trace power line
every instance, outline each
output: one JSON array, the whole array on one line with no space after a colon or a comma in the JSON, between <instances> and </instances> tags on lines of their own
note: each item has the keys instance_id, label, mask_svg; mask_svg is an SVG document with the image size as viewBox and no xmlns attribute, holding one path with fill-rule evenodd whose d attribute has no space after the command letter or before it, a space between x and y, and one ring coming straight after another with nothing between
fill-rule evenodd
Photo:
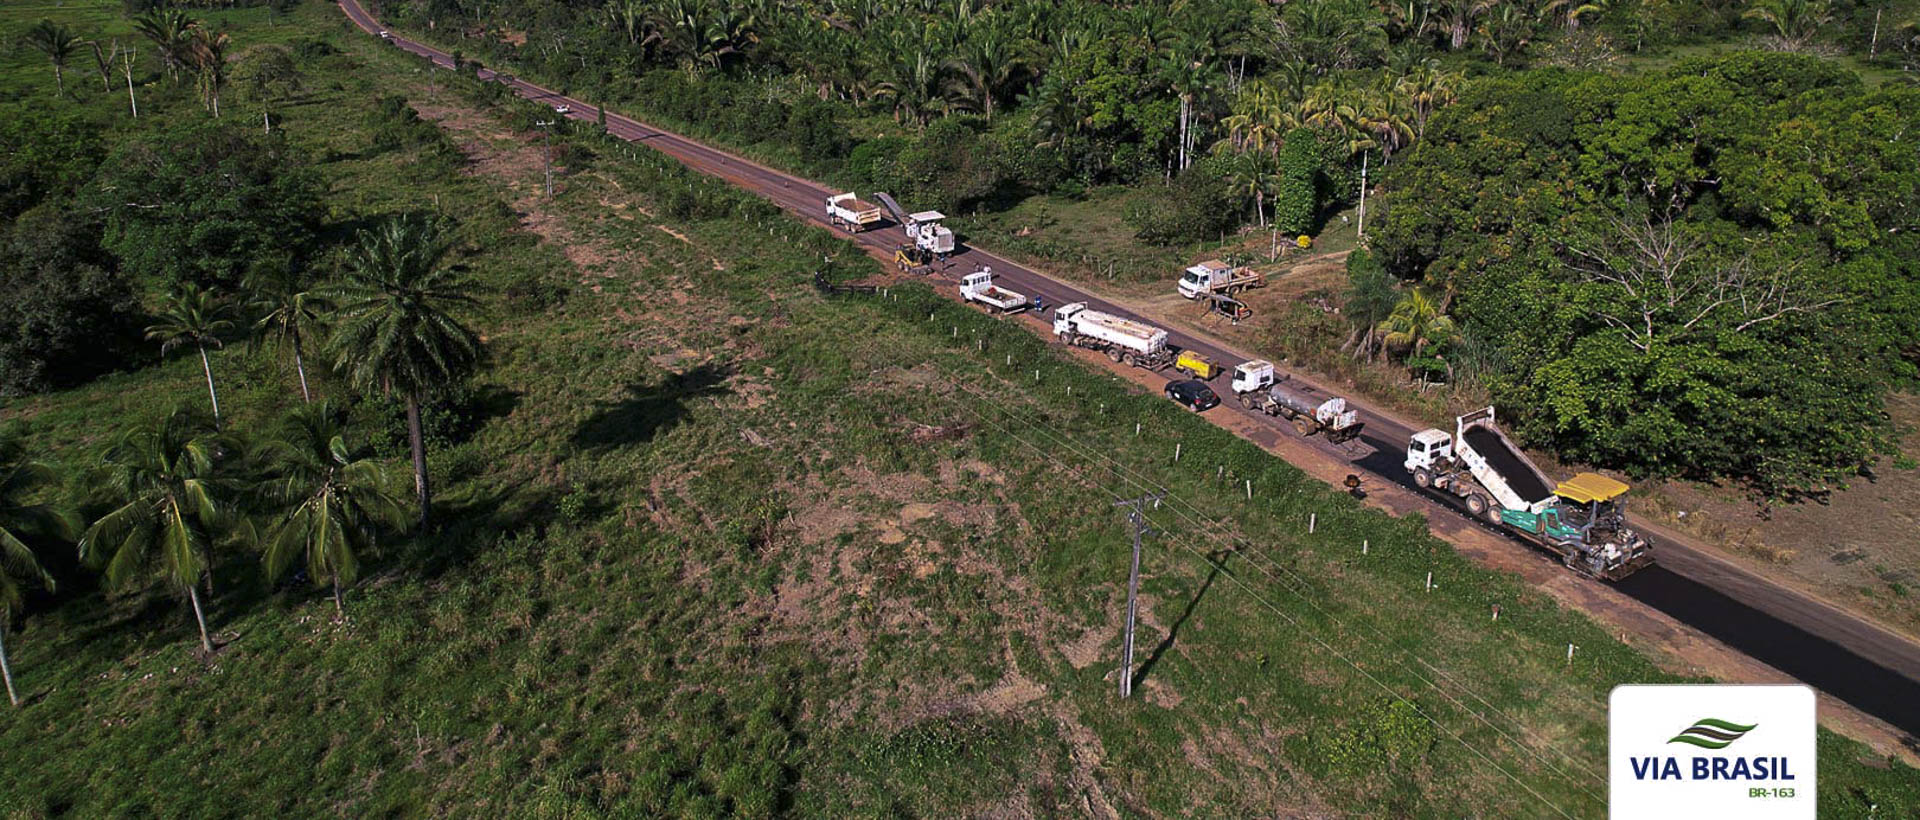
<instances>
[{"instance_id":1,"label":"power line","mask_svg":"<svg viewBox=\"0 0 1920 820\"><path fill-rule=\"evenodd\" d=\"M1149 502L1157 507L1165 493L1155 493L1115 502L1114 506L1128 508L1128 517L1132 532L1132 556L1128 587L1128 598L1123 637L1123 657L1119 685L1119 696L1124 700L1132 695L1133 663L1139 580L1143 536L1149 532L1141 507Z\"/></svg>"}]
</instances>

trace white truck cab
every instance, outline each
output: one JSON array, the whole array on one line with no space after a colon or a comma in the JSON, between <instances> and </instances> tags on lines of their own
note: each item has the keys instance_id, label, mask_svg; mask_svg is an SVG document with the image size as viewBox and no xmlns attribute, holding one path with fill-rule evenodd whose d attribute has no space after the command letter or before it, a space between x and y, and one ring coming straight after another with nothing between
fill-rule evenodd
<instances>
[{"instance_id":1,"label":"white truck cab","mask_svg":"<svg viewBox=\"0 0 1920 820\"><path fill-rule=\"evenodd\" d=\"M1275 381L1274 365L1268 360L1252 360L1236 365L1230 387L1237 393L1250 393L1271 387Z\"/></svg>"},{"instance_id":2,"label":"white truck cab","mask_svg":"<svg viewBox=\"0 0 1920 820\"><path fill-rule=\"evenodd\" d=\"M1404 468L1410 472L1421 468L1432 470L1439 464L1452 459L1452 436L1442 430L1431 428L1413 434L1409 442Z\"/></svg>"},{"instance_id":3,"label":"white truck cab","mask_svg":"<svg viewBox=\"0 0 1920 820\"><path fill-rule=\"evenodd\" d=\"M1222 282L1231 276L1231 267L1221 260L1207 260L1186 268L1177 285L1178 292L1186 299L1196 299L1203 293L1213 292L1216 282Z\"/></svg>"}]
</instances>

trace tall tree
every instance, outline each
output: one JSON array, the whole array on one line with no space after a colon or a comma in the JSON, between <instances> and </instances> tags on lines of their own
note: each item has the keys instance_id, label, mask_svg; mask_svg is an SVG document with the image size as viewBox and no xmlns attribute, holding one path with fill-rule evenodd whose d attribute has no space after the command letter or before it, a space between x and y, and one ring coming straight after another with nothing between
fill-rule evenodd
<instances>
[{"instance_id":1,"label":"tall tree","mask_svg":"<svg viewBox=\"0 0 1920 820\"><path fill-rule=\"evenodd\" d=\"M301 86L301 76L292 54L286 47L275 45L263 45L250 48L238 55L238 79L249 96L261 104L263 131L271 133L270 107L286 95L298 91Z\"/></svg>"},{"instance_id":2,"label":"tall tree","mask_svg":"<svg viewBox=\"0 0 1920 820\"><path fill-rule=\"evenodd\" d=\"M324 295L308 287L302 276L291 266L266 266L255 270L245 281L252 310L257 317L253 327L254 339L282 346L292 354L304 402L313 401L304 365L305 344L324 327L327 300Z\"/></svg>"},{"instance_id":3,"label":"tall tree","mask_svg":"<svg viewBox=\"0 0 1920 820\"><path fill-rule=\"evenodd\" d=\"M71 511L59 506L31 500L35 493L53 482L53 471L47 464L27 458L23 446L12 435L0 430L0 676L4 681L10 703L17 707L19 703L4 642L5 631L10 627L13 613L22 606L27 585L36 585L49 591L55 589L55 580L45 568L29 542L36 538L71 540L79 533L78 523Z\"/></svg>"},{"instance_id":4,"label":"tall tree","mask_svg":"<svg viewBox=\"0 0 1920 820\"><path fill-rule=\"evenodd\" d=\"M148 572L156 572L165 584L189 598L204 651L213 652L198 584L210 572L213 546L232 519L227 499L233 487L225 475L225 462L235 445L217 433L209 418L193 409L177 409L148 426L130 432L105 453L107 488L115 506L84 531L79 543L80 557L92 567L103 569L108 588L127 589Z\"/></svg>"},{"instance_id":5,"label":"tall tree","mask_svg":"<svg viewBox=\"0 0 1920 820\"><path fill-rule=\"evenodd\" d=\"M456 317L454 312L474 305L471 281L443 264L454 239L438 222L416 215L393 217L378 227L361 231L345 255L348 267L344 280L327 293L336 306L332 317L335 327L327 349L341 373L358 389L404 397L421 526L428 524L431 498L420 412L422 400L467 377L477 366L484 351L480 338Z\"/></svg>"},{"instance_id":6,"label":"tall tree","mask_svg":"<svg viewBox=\"0 0 1920 820\"><path fill-rule=\"evenodd\" d=\"M218 422L220 415L218 397L207 351L208 345L218 349L224 345L220 335L232 331L233 322L225 317L226 309L212 291L189 284L170 298L157 323L148 327L145 332L149 339L160 342L163 356L181 345L192 344L202 361L212 406L214 421Z\"/></svg>"},{"instance_id":7,"label":"tall tree","mask_svg":"<svg viewBox=\"0 0 1920 820\"><path fill-rule=\"evenodd\" d=\"M358 455L347 445L341 411L327 401L299 406L284 419L276 438L266 446L265 458L272 478L266 489L270 500L282 511L266 539L263 558L268 578L279 579L297 562L302 562L315 585L331 585L337 615L344 615L343 590L358 578L359 557L376 549L380 527L402 528L408 521L403 489L397 487L385 465Z\"/></svg>"},{"instance_id":8,"label":"tall tree","mask_svg":"<svg viewBox=\"0 0 1920 820\"><path fill-rule=\"evenodd\" d=\"M26 32L25 39L27 44L47 57L53 67L59 94L65 96L63 69L78 50L82 40L65 26L43 18Z\"/></svg>"}]
</instances>

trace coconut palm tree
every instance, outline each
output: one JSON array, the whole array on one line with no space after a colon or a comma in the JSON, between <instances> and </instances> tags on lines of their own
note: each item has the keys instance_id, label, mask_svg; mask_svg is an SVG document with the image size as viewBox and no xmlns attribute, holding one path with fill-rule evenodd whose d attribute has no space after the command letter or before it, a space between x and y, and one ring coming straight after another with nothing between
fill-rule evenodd
<instances>
[{"instance_id":1,"label":"coconut palm tree","mask_svg":"<svg viewBox=\"0 0 1920 820\"><path fill-rule=\"evenodd\" d=\"M1832 0L1754 0L1742 16L1746 18L1764 21L1774 28L1782 44L1793 51L1802 48L1817 35L1819 28L1833 19Z\"/></svg>"},{"instance_id":2,"label":"coconut palm tree","mask_svg":"<svg viewBox=\"0 0 1920 820\"><path fill-rule=\"evenodd\" d=\"M49 591L55 589L55 580L43 565L28 540L33 538L74 539L79 533L78 521L69 509L51 504L38 503L29 499L36 491L53 483L53 470L46 464L26 458L22 445L12 436L0 432L0 676L4 681L10 703L17 707L19 703L4 642L4 633L11 623L11 615L22 606L28 585L36 585Z\"/></svg>"},{"instance_id":3,"label":"coconut palm tree","mask_svg":"<svg viewBox=\"0 0 1920 820\"><path fill-rule=\"evenodd\" d=\"M134 18L133 22L135 30L154 44L170 77L177 78L180 70L187 65L189 30L197 24L183 11L176 8L166 8L152 11Z\"/></svg>"},{"instance_id":4,"label":"coconut palm tree","mask_svg":"<svg viewBox=\"0 0 1920 820\"><path fill-rule=\"evenodd\" d=\"M328 304L325 295L312 289L292 267L272 266L258 269L249 275L243 285L251 295L249 306L257 317L253 326L253 341L273 343L291 352L304 402L313 401L304 364L305 344L324 328Z\"/></svg>"},{"instance_id":5,"label":"coconut palm tree","mask_svg":"<svg viewBox=\"0 0 1920 820\"><path fill-rule=\"evenodd\" d=\"M400 528L408 521L403 489L398 486L384 464L360 457L347 445L341 411L327 401L299 406L284 418L277 437L265 447L264 459L272 478L265 495L282 511L266 538L263 558L269 579L279 579L297 562L302 561L315 585L330 584L337 615L344 615L343 590L358 578L359 556L374 551L380 526Z\"/></svg>"},{"instance_id":6,"label":"coconut palm tree","mask_svg":"<svg viewBox=\"0 0 1920 820\"><path fill-rule=\"evenodd\" d=\"M226 82L226 51L230 43L230 36L224 32L214 32L199 24L195 24L189 28L185 48L186 63L194 71L196 82L204 104L217 119L220 114L220 93Z\"/></svg>"},{"instance_id":7,"label":"coconut palm tree","mask_svg":"<svg viewBox=\"0 0 1920 820\"><path fill-rule=\"evenodd\" d=\"M59 94L65 96L63 69L78 50L83 41L69 29L48 19L43 19L27 30L25 40L27 44L47 57L53 66Z\"/></svg>"},{"instance_id":8,"label":"coconut palm tree","mask_svg":"<svg viewBox=\"0 0 1920 820\"><path fill-rule=\"evenodd\" d=\"M452 237L436 222L416 215L391 218L377 228L361 231L345 255L348 267L344 280L326 293L335 306L331 319L335 327L326 350L340 372L358 389L402 397L405 403L421 525L428 523L431 499L420 410L422 400L471 374L484 354L481 340L453 314L475 304L470 281L442 264L453 246Z\"/></svg>"},{"instance_id":9,"label":"coconut palm tree","mask_svg":"<svg viewBox=\"0 0 1920 820\"><path fill-rule=\"evenodd\" d=\"M995 111L997 99L1012 81L1014 74L1024 65L1012 36L991 17L969 28L959 46L959 55L946 63L946 67L953 71L957 77L955 98L968 110L977 111L990 121Z\"/></svg>"},{"instance_id":10,"label":"coconut palm tree","mask_svg":"<svg viewBox=\"0 0 1920 820\"><path fill-rule=\"evenodd\" d=\"M227 319L225 305L210 291L189 283L170 298L159 322L146 328L146 338L160 342L163 356L181 345L192 344L202 360L213 411L214 421L218 422L220 415L218 397L206 347L222 348L223 344L220 335L232 331L233 323Z\"/></svg>"},{"instance_id":11,"label":"coconut palm tree","mask_svg":"<svg viewBox=\"0 0 1920 820\"><path fill-rule=\"evenodd\" d=\"M1560 17L1566 31L1570 32L1577 31L1583 18L1605 13L1612 0L1550 0L1541 7L1540 15L1544 18L1549 18L1556 15Z\"/></svg>"},{"instance_id":12,"label":"coconut palm tree","mask_svg":"<svg viewBox=\"0 0 1920 820\"><path fill-rule=\"evenodd\" d=\"M1429 345L1451 341L1459 336L1454 321L1446 315L1438 300L1425 288L1408 289L1380 326L1382 341L1387 347L1406 351L1413 356L1419 356Z\"/></svg>"},{"instance_id":13,"label":"coconut palm tree","mask_svg":"<svg viewBox=\"0 0 1920 820\"><path fill-rule=\"evenodd\" d=\"M107 486L115 506L88 527L79 540L80 557L92 567L103 569L108 588L125 589L148 572L156 572L169 587L189 597L204 651L213 652L198 583L210 573L212 548L232 519L227 502L233 486L225 476L226 459L236 449L232 441L219 435L210 419L196 410L177 409L150 426L134 430L119 440L105 455Z\"/></svg>"}]
</instances>

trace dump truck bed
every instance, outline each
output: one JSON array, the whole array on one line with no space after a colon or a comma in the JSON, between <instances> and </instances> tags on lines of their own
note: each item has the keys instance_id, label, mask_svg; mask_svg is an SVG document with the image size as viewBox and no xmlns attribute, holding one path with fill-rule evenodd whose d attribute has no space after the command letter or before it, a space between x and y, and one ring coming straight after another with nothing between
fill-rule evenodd
<instances>
[{"instance_id":1,"label":"dump truck bed","mask_svg":"<svg viewBox=\"0 0 1920 820\"><path fill-rule=\"evenodd\" d=\"M1552 490L1537 470L1515 449L1507 438L1495 429L1484 425L1474 425L1466 428L1464 435L1469 446L1487 460L1488 466L1501 476L1512 490L1528 503L1536 503L1552 496Z\"/></svg>"}]
</instances>

